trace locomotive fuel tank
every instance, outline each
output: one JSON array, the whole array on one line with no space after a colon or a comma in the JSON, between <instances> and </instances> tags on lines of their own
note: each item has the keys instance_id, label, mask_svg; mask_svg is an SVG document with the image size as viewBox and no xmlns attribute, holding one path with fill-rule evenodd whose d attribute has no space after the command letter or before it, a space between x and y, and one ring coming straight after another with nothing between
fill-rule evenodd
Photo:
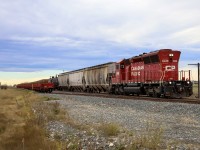
<instances>
[{"instance_id":1,"label":"locomotive fuel tank","mask_svg":"<svg viewBox=\"0 0 200 150\"><path fill-rule=\"evenodd\" d=\"M135 94L139 95L142 94L143 89L142 91L143 85L140 83L131 83L124 85L123 89L125 94L127 95L131 94Z\"/></svg>"}]
</instances>

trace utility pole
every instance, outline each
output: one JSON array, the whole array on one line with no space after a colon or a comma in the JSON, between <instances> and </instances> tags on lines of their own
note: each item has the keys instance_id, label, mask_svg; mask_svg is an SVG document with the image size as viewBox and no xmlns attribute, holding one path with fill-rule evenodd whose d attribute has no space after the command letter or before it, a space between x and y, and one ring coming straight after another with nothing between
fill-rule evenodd
<instances>
[{"instance_id":1,"label":"utility pole","mask_svg":"<svg viewBox=\"0 0 200 150\"><path fill-rule=\"evenodd\" d=\"M200 63L196 63L198 64L187 64L190 65L194 65L198 66L198 97L200 100Z\"/></svg>"}]
</instances>

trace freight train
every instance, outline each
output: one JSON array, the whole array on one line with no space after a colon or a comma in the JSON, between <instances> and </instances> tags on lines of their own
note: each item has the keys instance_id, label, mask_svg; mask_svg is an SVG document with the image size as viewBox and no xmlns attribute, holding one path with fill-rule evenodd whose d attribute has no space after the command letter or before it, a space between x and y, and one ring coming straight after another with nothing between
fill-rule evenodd
<instances>
[{"instance_id":1,"label":"freight train","mask_svg":"<svg viewBox=\"0 0 200 150\"><path fill-rule=\"evenodd\" d=\"M50 82L49 83L49 79L41 79L43 80L35 81L36 82L23 83L16 85L17 88L21 88L25 89L32 90L40 92L46 92L50 93L52 92L54 88L54 84Z\"/></svg>"},{"instance_id":2,"label":"freight train","mask_svg":"<svg viewBox=\"0 0 200 150\"><path fill-rule=\"evenodd\" d=\"M54 84L54 88L60 90L72 91L93 92L107 92L113 94L134 95L146 95L154 97L166 97L175 98L188 97L193 94L192 83L190 80L190 71L178 71L179 60L181 52L177 50L165 49L161 49L156 51L145 53L126 59L124 59L118 62L111 62L103 64L72 71L62 73L55 77L51 77L49 81Z\"/></svg>"}]
</instances>

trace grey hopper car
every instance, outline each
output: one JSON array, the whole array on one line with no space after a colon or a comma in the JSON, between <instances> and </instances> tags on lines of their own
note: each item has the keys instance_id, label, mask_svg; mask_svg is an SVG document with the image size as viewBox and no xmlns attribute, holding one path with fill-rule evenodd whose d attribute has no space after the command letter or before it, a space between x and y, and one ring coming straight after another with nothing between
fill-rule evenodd
<instances>
[{"instance_id":1,"label":"grey hopper car","mask_svg":"<svg viewBox=\"0 0 200 150\"><path fill-rule=\"evenodd\" d=\"M111 62L108 63L99 65L81 69L73 71L66 72L58 75L59 89L73 91L78 91L97 92L105 92L109 90L109 86L111 82L111 77L112 75L115 71L115 63Z\"/></svg>"}]
</instances>

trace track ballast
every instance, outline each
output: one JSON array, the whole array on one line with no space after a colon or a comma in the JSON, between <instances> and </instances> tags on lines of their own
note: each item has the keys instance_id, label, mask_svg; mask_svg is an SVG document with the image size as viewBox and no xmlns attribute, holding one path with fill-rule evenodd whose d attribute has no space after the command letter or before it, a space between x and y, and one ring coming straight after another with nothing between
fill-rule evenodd
<instances>
[{"instance_id":1,"label":"track ballast","mask_svg":"<svg viewBox=\"0 0 200 150\"><path fill-rule=\"evenodd\" d=\"M138 96L128 95L130 96L124 95L114 95L106 93L91 93L75 92L59 91L53 91L52 94L58 94L73 95L88 96L97 97L112 98L123 99L138 100L151 101L160 102L164 102L181 103L196 104L200 104L200 99L190 98L173 99L171 98L159 98L143 96Z\"/></svg>"}]
</instances>

